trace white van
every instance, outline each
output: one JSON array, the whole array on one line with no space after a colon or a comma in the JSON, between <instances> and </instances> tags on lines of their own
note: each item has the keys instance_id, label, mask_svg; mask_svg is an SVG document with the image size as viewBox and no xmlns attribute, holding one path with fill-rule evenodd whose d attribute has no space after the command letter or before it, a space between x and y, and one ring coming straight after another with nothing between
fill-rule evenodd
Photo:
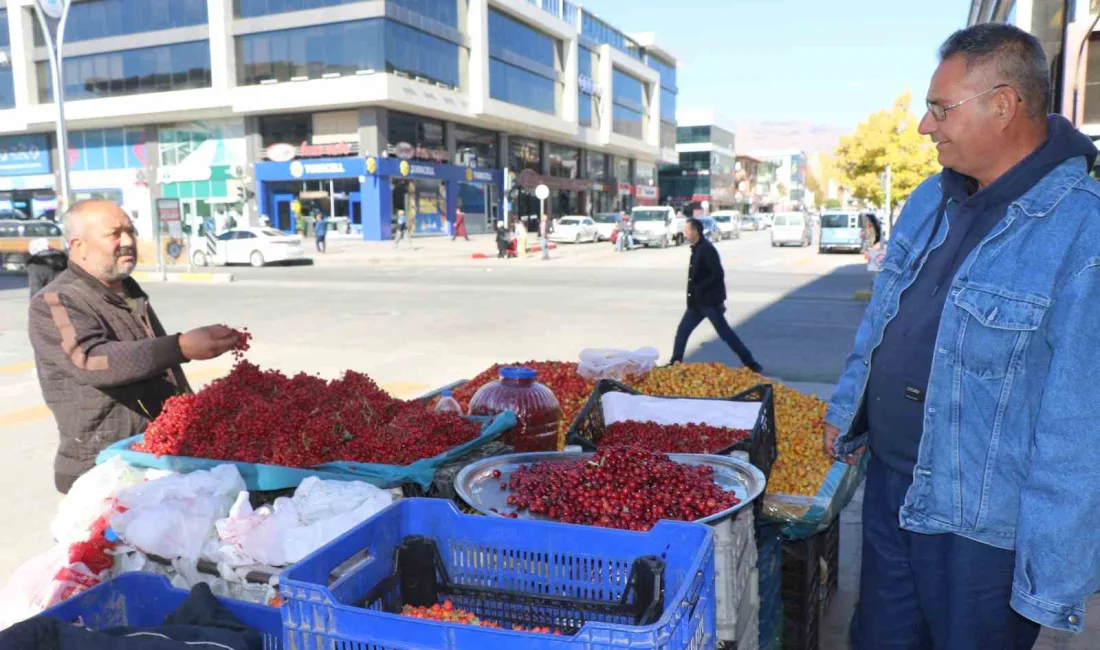
<instances>
[{"instance_id":1,"label":"white van","mask_svg":"<svg viewBox=\"0 0 1100 650\"><path fill-rule=\"evenodd\" d=\"M809 246L812 242L812 231L808 219L803 212L783 212L774 214L773 224L771 230L771 241L773 247L793 244L802 247Z\"/></svg>"},{"instance_id":2,"label":"white van","mask_svg":"<svg viewBox=\"0 0 1100 650\"><path fill-rule=\"evenodd\" d=\"M677 217L676 211L669 206L640 206L632 209L630 218L633 228L633 238L637 245L666 247L670 244L680 245L684 240L684 228L686 224L686 217Z\"/></svg>"}]
</instances>

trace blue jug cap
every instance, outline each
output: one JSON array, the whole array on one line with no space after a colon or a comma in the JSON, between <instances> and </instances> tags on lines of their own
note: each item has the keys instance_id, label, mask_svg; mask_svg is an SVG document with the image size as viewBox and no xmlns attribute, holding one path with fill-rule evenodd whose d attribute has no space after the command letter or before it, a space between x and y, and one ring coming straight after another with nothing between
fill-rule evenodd
<instances>
[{"instance_id":1,"label":"blue jug cap","mask_svg":"<svg viewBox=\"0 0 1100 650\"><path fill-rule=\"evenodd\" d=\"M511 380L534 380L537 376L537 372L531 368L521 367L507 367L501 369L499 374L502 379Z\"/></svg>"}]
</instances>

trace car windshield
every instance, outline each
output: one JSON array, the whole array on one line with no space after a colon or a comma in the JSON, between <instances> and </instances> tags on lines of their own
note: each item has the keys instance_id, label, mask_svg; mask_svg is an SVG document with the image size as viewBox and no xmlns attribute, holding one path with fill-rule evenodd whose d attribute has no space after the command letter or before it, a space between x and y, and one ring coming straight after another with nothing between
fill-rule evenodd
<instances>
[{"instance_id":1,"label":"car windshield","mask_svg":"<svg viewBox=\"0 0 1100 650\"><path fill-rule=\"evenodd\" d=\"M845 214L826 214L821 216L821 228L848 228L850 221L849 215Z\"/></svg>"},{"instance_id":2,"label":"car windshield","mask_svg":"<svg viewBox=\"0 0 1100 650\"><path fill-rule=\"evenodd\" d=\"M631 216L632 219L638 221L663 221L667 215L666 211L657 209L653 209L649 210L636 210L632 211Z\"/></svg>"},{"instance_id":3,"label":"car windshield","mask_svg":"<svg viewBox=\"0 0 1100 650\"><path fill-rule=\"evenodd\" d=\"M615 214L603 214L594 216L595 221L599 223L609 224L613 224L617 222L619 217Z\"/></svg>"},{"instance_id":4,"label":"car windshield","mask_svg":"<svg viewBox=\"0 0 1100 650\"><path fill-rule=\"evenodd\" d=\"M716 215L712 218L717 222L722 223L729 223L731 220L731 215Z\"/></svg>"},{"instance_id":5,"label":"car windshield","mask_svg":"<svg viewBox=\"0 0 1100 650\"><path fill-rule=\"evenodd\" d=\"M803 225L803 221L801 215L776 215L774 218L774 226L799 226Z\"/></svg>"},{"instance_id":6,"label":"car windshield","mask_svg":"<svg viewBox=\"0 0 1100 650\"><path fill-rule=\"evenodd\" d=\"M28 220L30 217L25 213L17 209L2 209L0 212L0 219Z\"/></svg>"},{"instance_id":7,"label":"car windshield","mask_svg":"<svg viewBox=\"0 0 1100 650\"><path fill-rule=\"evenodd\" d=\"M260 231L263 235L271 237L283 237L286 233L273 229L267 228L269 229L264 229Z\"/></svg>"},{"instance_id":8,"label":"car windshield","mask_svg":"<svg viewBox=\"0 0 1100 650\"><path fill-rule=\"evenodd\" d=\"M24 236L29 237L61 237L61 231L57 225L50 223L28 223L24 228Z\"/></svg>"},{"instance_id":9,"label":"car windshield","mask_svg":"<svg viewBox=\"0 0 1100 650\"><path fill-rule=\"evenodd\" d=\"M580 222L580 220L575 218L563 218L559 220L559 224L568 226L573 225L578 225Z\"/></svg>"}]
</instances>

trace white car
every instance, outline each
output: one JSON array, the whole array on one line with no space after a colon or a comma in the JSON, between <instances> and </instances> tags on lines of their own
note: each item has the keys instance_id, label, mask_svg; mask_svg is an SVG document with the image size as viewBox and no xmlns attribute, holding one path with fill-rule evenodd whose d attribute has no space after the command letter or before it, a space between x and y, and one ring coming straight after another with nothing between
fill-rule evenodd
<instances>
[{"instance_id":1,"label":"white car","mask_svg":"<svg viewBox=\"0 0 1100 650\"><path fill-rule=\"evenodd\" d=\"M771 233L771 243L773 247L782 246L793 244L802 247L811 245L813 241L812 233L809 220L805 214L800 212L775 213Z\"/></svg>"},{"instance_id":2,"label":"white car","mask_svg":"<svg viewBox=\"0 0 1100 650\"><path fill-rule=\"evenodd\" d=\"M236 264L250 264L255 267L261 267L270 262L286 262L307 259L305 253L301 236L287 234L271 228L255 227L230 229L216 236L216 249L212 260L207 249L206 239L195 239L192 248L192 261L196 266Z\"/></svg>"},{"instance_id":3,"label":"white car","mask_svg":"<svg viewBox=\"0 0 1100 650\"><path fill-rule=\"evenodd\" d=\"M712 213L710 216L716 223L722 239L740 239L741 224L742 216L740 212L732 210L722 210Z\"/></svg>"},{"instance_id":4,"label":"white car","mask_svg":"<svg viewBox=\"0 0 1100 650\"><path fill-rule=\"evenodd\" d=\"M564 216L555 221L553 230L549 236L549 240L557 242L570 242L579 244L583 241L594 243L599 241L599 232L595 222L591 217L583 216Z\"/></svg>"},{"instance_id":5,"label":"white car","mask_svg":"<svg viewBox=\"0 0 1100 650\"><path fill-rule=\"evenodd\" d=\"M604 241L610 241L622 218L622 215L618 213L604 213L595 215L593 219L595 220L599 240Z\"/></svg>"}]
</instances>

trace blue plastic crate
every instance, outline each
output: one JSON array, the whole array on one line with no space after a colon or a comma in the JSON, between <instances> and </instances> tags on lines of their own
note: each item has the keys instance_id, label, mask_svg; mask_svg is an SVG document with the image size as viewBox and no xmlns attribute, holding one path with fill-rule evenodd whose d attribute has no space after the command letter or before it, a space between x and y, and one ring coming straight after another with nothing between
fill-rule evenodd
<instances>
[{"instance_id":1,"label":"blue plastic crate","mask_svg":"<svg viewBox=\"0 0 1100 650\"><path fill-rule=\"evenodd\" d=\"M78 622L92 631L116 627L148 627L162 625L168 615L181 606L189 594L187 590L173 588L166 577L156 574L134 572L124 574L81 593L43 612L39 617L51 617L67 623ZM280 609L229 599L219 599L238 620L263 633L264 650L280 650L282 646L282 626Z\"/></svg>"},{"instance_id":2,"label":"blue plastic crate","mask_svg":"<svg viewBox=\"0 0 1100 650\"><path fill-rule=\"evenodd\" d=\"M618 648L697 649L716 647L714 540L710 527L691 523L662 521L646 533L538 521L462 515L451 502L432 499L401 500L284 572L280 579L286 642L292 648L340 648L344 650L481 650L485 648L587 650ZM465 588L491 590L497 595L479 602L456 601L456 605L488 620L522 611L547 627L579 629L573 636L528 633L417 619L392 613L404 598L384 604L371 600L381 587L393 581L395 550L411 535L434 540L449 580ZM612 616L589 616L583 607L531 605L532 600L554 599L614 605L628 592L628 576L636 558L653 555L663 560L663 610L652 625L628 625Z\"/></svg>"}]
</instances>

